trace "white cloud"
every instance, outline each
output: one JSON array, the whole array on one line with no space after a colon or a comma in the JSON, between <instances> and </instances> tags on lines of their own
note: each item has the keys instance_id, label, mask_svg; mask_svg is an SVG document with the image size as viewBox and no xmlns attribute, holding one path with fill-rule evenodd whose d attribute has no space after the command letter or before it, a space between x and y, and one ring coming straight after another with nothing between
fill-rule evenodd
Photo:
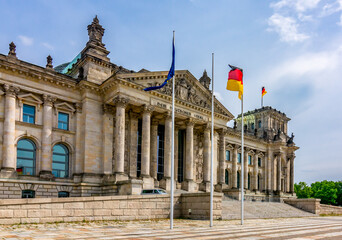
<instances>
[{"instance_id":1,"label":"white cloud","mask_svg":"<svg viewBox=\"0 0 342 240\"><path fill-rule=\"evenodd\" d=\"M309 10L316 8L320 0L283 0L273 3L271 3L271 7L277 10L279 10L283 8L293 8L295 11L300 13Z\"/></svg>"},{"instance_id":2,"label":"white cloud","mask_svg":"<svg viewBox=\"0 0 342 240\"><path fill-rule=\"evenodd\" d=\"M338 12L342 11L342 0L338 0L331 3L325 4L322 9L321 16L322 17L328 16L337 12Z\"/></svg>"},{"instance_id":3,"label":"white cloud","mask_svg":"<svg viewBox=\"0 0 342 240\"><path fill-rule=\"evenodd\" d=\"M54 47L48 43L44 42L41 44L48 49L50 50L54 50Z\"/></svg>"},{"instance_id":4,"label":"white cloud","mask_svg":"<svg viewBox=\"0 0 342 240\"><path fill-rule=\"evenodd\" d=\"M23 45L28 46L32 45L33 43L33 38L27 37L28 36L19 35L18 37L21 41Z\"/></svg>"},{"instance_id":5,"label":"white cloud","mask_svg":"<svg viewBox=\"0 0 342 240\"><path fill-rule=\"evenodd\" d=\"M309 38L309 36L298 31L298 25L295 19L290 17L285 17L277 13L275 13L269 18L268 23L270 27L269 30L277 32L280 36L281 40L285 42L301 42Z\"/></svg>"}]
</instances>

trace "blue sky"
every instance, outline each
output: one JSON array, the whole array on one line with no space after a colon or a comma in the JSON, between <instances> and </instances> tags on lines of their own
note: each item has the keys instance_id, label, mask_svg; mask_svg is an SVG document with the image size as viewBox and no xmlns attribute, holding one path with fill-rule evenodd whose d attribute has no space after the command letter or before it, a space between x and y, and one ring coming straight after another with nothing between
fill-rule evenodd
<instances>
[{"instance_id":1,"label":"blue sky","mask_svg":"<svg viewBox=\"0 0 342 240\"><path fill-rule=\"evenodd\" d=\"M289 124L289 131L295 133L295 142L300 148L297 154L295 169L296 182L301 181L311 182L323 180L342 180L342 43L342 0L279 0L271 1L237 0L226 1L222 0L177 0L171 1L161 0L89 1L85 0L53 1L8 1L0 0L0 53L8 54L8 44L13 40L17 46L17 55L19 59L45 67L47 55L52 54L54 66L72 60L84 47L88 39L86 28L96 14L105 30L103 41L110 52L111 61L126 68L138 71L142 68L150 70L168 70L171 60L171 45L172 31L176 30L176 69L188 69L198 79L206 68L211 77L211 53L215 52L215 94L236 117L240 112L240 104L236 93L225 91L228 68L227 64L237 65L244 69L245 103L244 108L249 111L260 107L260 89L263 84L268 92L264 98L264 104L286 113L292 120Z\"/></svg>"}]
</instances>

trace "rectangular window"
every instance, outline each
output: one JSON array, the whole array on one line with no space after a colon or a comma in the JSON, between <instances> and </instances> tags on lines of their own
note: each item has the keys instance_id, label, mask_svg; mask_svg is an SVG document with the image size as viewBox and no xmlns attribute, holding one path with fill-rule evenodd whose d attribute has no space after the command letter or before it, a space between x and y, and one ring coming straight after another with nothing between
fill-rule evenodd
<instances>
[{"instance_id":1,"label":"rectangular window","mask_svg":"<svg viewBox=\"0 0 342 240\"><path fill-rule=\"evenodd\" d=\"M241 164L241 153L238 153L238 160L237 158L239 164L240 162Z\"/></svg>"},{"instance_id":2,"label":"rectangular window","mask_svg":"<svg viewBox=\"0 0 342 240\"><path fill-rule=\"evenodd\" d=\"M138 119L138 124L137 141L137 177L140 177L141 173L141 147L142 139L142 120L140 119Z\"/></svg>"},{"instance_id":3,"label":"rectangular window","mask_svg":"<svg viewBox=\"0 0 342 240\"><path fill-rule=\"evenodd\" d=\"M258 166L261 167L261 159L262 158L258 157Z\"/></svg>"},{"instance_id":4,"label":"rectangular window","mask_svg":"<svg viewBox=\"0 0 342 240\"><path fill-rule=\"evenodd\" d=\"M230 151L228 150L226 150L226 161L230 161Z\"/></svg>"},{"instance_id":5,"label":"rectangular window","mask_svg":"<svg viewBox=\"0 0 342 240\"><path fill-rule=\"evenodd\" d=\"M164 135L165 129L164 125L158 125L158 129L157 142L158 146L157 147L157 169L157 180L160 181L164 176Z\"/></svg>"},{"instance_id":6,"label":"rectangular window","mask_svg":"<svg viewBox=\"0 0 342 240\"><path fill-rule=\"evenodd\" d=\"M58 128L61 129L65 130L69 130L69 114L59 112L58 115Z\"/></svg>"},{"instance_id":7,"label":"rectangular window","mask_svg":"<svg viewBox=\"0 0 342 240\"><path fill-rule=\"evenodd\" d=\"M252 158L249 154L248 157L248 165L252 165Z\"/></svg>"},{"instance_id":8,"label":"rectangular window","mask_svg":"<svg viewBox=\"0 0 342 240\"><path fill-rule=\"evenodd\" d=\"M24 104L23 107L23 122L31 123L34 124L35 122L35 107L33 106L28 105Z\"/></svg>"},{"instance_id":9,"label":"rectangular window","mask_svg":"<svg viewBox=\"0 0 342 240\"><path fill-rule=\"evenodd\" d=\"M181 183L184 179L183 171L184 171L184 165L185 141L185 130L179 130L178 135L178 168L177 181Z\"/></svg>"}]
</instances>

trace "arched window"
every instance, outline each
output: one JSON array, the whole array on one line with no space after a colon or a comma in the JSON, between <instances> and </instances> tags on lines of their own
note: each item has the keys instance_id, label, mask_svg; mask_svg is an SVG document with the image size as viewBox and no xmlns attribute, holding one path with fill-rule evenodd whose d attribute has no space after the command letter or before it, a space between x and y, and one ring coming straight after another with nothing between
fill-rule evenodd
<instances>
[{"instance_id":1,"label":"arched window","mask_svg":"<svg viewBox=\"0 0 342 240\"><path fill-rule=\"evenodd\" d=\"M250 188L250 173L248 173L248 185L247 186L249 190Z\"/></svg>"},{"instance_id":2,"label":"arched window","mask_svg":"<svg viewBox=\"0 0 342 240\"><path fill-rule=\"evenodd\" d=\"M261 191L261 178L259 174L258 177L258 190Z\"/></svg>"},{"instance_id":3,"label":"arched window","mask_svg":"<svg viewBox=\"0 0 342 240\"><path fill-rule=\"evenodd\" d=\"M255 126L253 122L251 125L251 129L254 130Z\"/></svg>"},{"instance_id":4,"label":"arched window","mask_svg":"<svg viewBox=\"0 0 342 240\"><path fill-rule=\"evenodd\" d=\"M65 178L69 176L69 153L68 149L65 145L61 144L58 144L53 147L53 155L52 168L52 172L55 177L61 178Z\"/></svg>"},{"instance_id":5,"label":"arched window","mask_svg":"<svg viewBox=\"0 0 342 240\"><path fill-rule=\"evenodd\" d=\"M229 185L229 173L227 169L225 171L225 184Z\"/></svg>"},{"instance_id":6,"label":"arched window","mask_svg":"<svg viewBox=\"0 0 342 240\"><path fill-rule=\"evenodd\" d=\"M31 140L27 139L22 139L18 141L17 146L17 163L16 170L19 176L20 175L35 175L36 159L36 147L34 143Z\"/></svg>"},{"instance_id":7,"label":"arched window","mask_svg":"<svg viewBox=\"0 0 342 240\"><path fill-rule=\"evenodd\" d=\"M239 190L240 186L240 172L237 172L237 187Z\"/></svg>"},{"instance_id":8,"label":"arched window","mask_svg":"<svg viewBox=\"0 0 342 240\"><path fill-rule=\"evenodd\" d=\"M262 124L260 119L258 122L258 128L261 128L261 124Z\"/></svg>"}]
</instances>

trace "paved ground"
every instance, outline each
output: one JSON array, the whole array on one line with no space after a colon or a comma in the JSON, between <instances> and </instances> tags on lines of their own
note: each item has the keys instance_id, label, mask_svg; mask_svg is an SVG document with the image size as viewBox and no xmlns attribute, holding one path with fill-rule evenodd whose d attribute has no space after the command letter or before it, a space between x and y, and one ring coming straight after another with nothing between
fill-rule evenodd
<instances>
[{"instance_id":1,"label":"paved ground","mask_svg":"<svg viewBox=\"0 0 342 240\"><path fill-rule=\"evenodd\" d=\"M257 239L322 239L326 240L335 239L342 239L342 217L312 217L308 218L292 218L274 219L246 220L242 227L239 220L225 221L215 221L212 228L208 227L209 221L174 220L174 230L169 230L169 220L142 221L123 221L119 222L113 221L104 222L76 223L70 223L26 225L0 226L0 239L133 239L137 240L144 239L246 239L250 240Z\"/></svg>"}]
</instances>

